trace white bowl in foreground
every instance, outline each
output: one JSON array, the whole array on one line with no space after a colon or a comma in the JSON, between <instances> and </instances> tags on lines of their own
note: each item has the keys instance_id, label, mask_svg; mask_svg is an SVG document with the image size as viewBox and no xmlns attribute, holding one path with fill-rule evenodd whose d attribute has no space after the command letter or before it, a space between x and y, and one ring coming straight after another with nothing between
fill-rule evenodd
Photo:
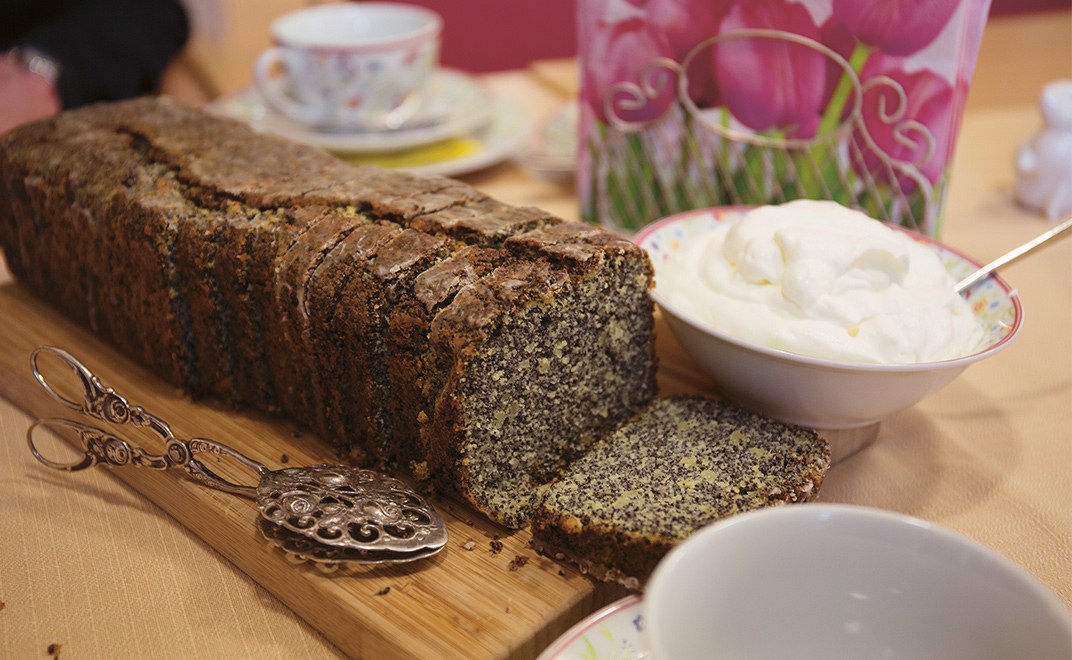
<instances>
[{"instance_id":1,"label":"white bowl in foreground","mask_svg":"<svg viewBox=\"0 0 1072 660\"><path fill-rule=\"evenodd\" d=\"M1031 658L1035 660L1068 660L1072 651L1071 615L1053 593L1017 565L959 534L915 518L875 509L843 505L803 504L761 510L728 518L702 529L673 550L659 563L644 593L642 643L655 659L730 658L793 658L797 660L843 658L978 660L984 658Z\"/></svg>"},{"instance_id":2,"label":"white bowl in foreground","mask_svg":"<svg viewBox=\"0 0 1072 660\"><path fill-rule=\"evenodd\" d=\"M915 364L863 364L815 358L759 345L719 332L673 307L659 289L659 270L674 260L677 250L726 219L746 212L748 207L721 207L680 213L654 223L638 233L634 240L650 254L655 270L656 286L652 294L677 338L702 371L712 378L720 392L759 412L782 421L819 429L852 429L872 425L888 415L911 406L949 383L969 365L995 354L1010 343L1021 330L1023 316L1022 302L1008 284L993 274L971 289L968 299L984 331L984 343L975 353L955 359ZM952 276L958 281L978 268L980 264L925 236L909 234L934 249Z\"/></svg>"}]
</instances>

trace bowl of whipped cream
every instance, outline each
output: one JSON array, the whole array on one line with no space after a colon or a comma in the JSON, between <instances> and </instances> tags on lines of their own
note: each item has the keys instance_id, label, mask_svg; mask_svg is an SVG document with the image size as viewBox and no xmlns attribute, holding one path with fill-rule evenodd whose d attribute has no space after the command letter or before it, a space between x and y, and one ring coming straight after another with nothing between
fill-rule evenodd
<instances>
[{"instance_id":1,"label":"bowl of whipped cream","mask_svg":"<svg viewBox=\"0 0 1072 660\"><path fill-rule=\"evenodd\" d=\"M652 295L682 346L725 396L778 420L824 430L852 430L875 426L882 418L911 406L949 383L971 364L991 356L1008 346L1021 330L1024 309L1012 287L993 274L962 295L955 293L955 283L978 268L980 264L931 238L871 219L863 213L830 201L798 200L779 205L699 209L670 216L646 227L634 239L651 257L656 274Z\"/></svg>"}]
</instances>

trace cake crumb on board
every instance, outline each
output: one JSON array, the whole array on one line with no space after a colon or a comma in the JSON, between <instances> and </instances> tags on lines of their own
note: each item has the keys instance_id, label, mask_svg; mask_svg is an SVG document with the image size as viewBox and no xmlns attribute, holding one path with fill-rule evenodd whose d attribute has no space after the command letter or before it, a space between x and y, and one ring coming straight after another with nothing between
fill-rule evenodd
<instances>
[{"instance_id":1,"label":"cake crumb on board","mask_svg":"<svg viewBox=\"0 0 1072 660\"><path fill-rule=\"evenodd\" d=\"M509 571L517 571L522 567L529 562L530 558L528 556L520 555L516 555L511 561L509 565Z\"/></svg>"}]
</instances>

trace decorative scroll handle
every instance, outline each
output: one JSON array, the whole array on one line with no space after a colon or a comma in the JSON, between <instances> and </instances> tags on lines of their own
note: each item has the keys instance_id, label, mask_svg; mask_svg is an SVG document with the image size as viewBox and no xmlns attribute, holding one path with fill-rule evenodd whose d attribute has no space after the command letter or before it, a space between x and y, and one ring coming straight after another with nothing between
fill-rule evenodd
<instances>
[{"instance_id":1,"label":"decorative scroll handle","mask_svg":"<svg viewBox=\"0 0 1072 660\"><path fill-rule=\"evenodd\" d=\"M269 470L262 464L221 443L203 437L184 440L176 437L167 422L137 406L131 406L125 397L105 385L77 359L62 349L45 345L31 353L31 365L34 376L41 386L60 403L89 417L117 425L130 425L147 428L161 437L166 443L165 453L161 455L150 453L102 429L76 421L59 418L40 419L34 422L27 432L27 442L35 458L47 467L68 471L77 471L101 464L116 467L130 465L160 470L179 467L191 478L207 486L223 491L256 499L256 488L231 481L217 474L197 459L198 455L208 453L230 457L257 474L257 483ZM41 453L34 441L34 431L49 428L54 430L67 429L76 432L84 450L83 456L75 462L65 463L49 459ZM67 364L79 379L84 395L83 401L75 401L62 395L48 383L38 363L42 354L54 355Z\"/></svg>"},{"instance_id":2,"label":"decorative scroll handle","mask_svg":"<svg viewBox=\"0 0 1072 660\"><path fill-rule=\"evenodd\" d=\"M78 471L99 464L114 466L133 465L152 469L165 470L172 466L165 456L159 456L148 453L101 429L72 420L60 418L50 418L34 420L27 433L28 442L32 453L37 460L50 468L68 471ZM63 463L49 459L40 452L33 439L34 432L39 428L54 430L65 428L76 432L84 448L84 453L80 460L72 463Z\"/></svg>"},{"instance_id":3,"label":"decorative scroll handle","mask_svg":"<svg viewBox=\"0 0 1072 660\"><path fill-rule=\"evenodd\" d=\"M90 417L115 424L128 424L148 428L166 441L173 439L174 435L169 426L164 420L148 413L139 407L132 407L123 396L106 386L78 360L62 349L50 346L43 346L34 350L30 358L33 375L51 397L70 409L78 411ZM68 399L51 386L46 380L37 361L42 354L49 354L58 357L70 367L80 381L83 391L82 401Z\"/></svg>"}]
</instances>

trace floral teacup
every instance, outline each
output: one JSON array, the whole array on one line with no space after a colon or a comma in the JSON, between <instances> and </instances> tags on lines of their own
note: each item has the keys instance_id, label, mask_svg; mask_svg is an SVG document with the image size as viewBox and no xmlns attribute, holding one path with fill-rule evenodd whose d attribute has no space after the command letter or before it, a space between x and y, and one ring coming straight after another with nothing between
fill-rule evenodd
<instances>
[{"instance_id":1,"label":"floral teacup","mask_svg":"<svg viewBox=\"0 0 1072 660\"><path fill-rule=\"evenodd\" d=\"M272 22L271 33L276 45L260 55L255 66L255 78L260 91L273 108L298 121L321 128L370 130L398 128L419 106L421 90L437 65L442 19L435 13L420 7L394 3L367 3L363 2L320 6L289 13Z\"/></svg>"}]
</instances>

